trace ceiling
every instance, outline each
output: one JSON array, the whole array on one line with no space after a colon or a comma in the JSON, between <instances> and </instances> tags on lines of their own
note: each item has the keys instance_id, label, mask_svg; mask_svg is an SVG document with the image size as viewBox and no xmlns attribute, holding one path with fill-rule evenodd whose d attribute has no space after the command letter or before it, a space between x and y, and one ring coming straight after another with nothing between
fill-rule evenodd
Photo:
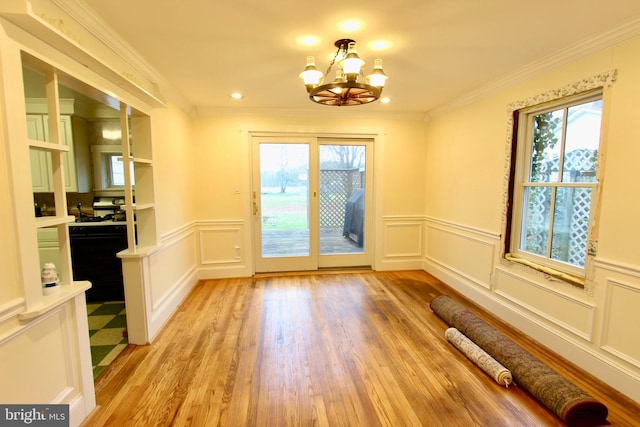
<instances>
[{"instance_id":1,"label":"ceiling","mask_svg":"<svg viewBox=\"0 0 640 427\"><path fill-rule=\"evenodd\" d=\"M640 0L540 0L534 1L492 0L367 0L311 2L288 0L269 2L262 0L191 0L180 2L173 0L84 0L124 40L184 96L192 106L199 108L220 108L302 110L319 111L333 108L310 102L298 74L305 68L306 55L315 55L318 68L325 71L335 50L333 42L344 37L357 40L359 54L366 61L365 74L369 72L375 58L383 58L385 72L390 77L382 94L392 98L389 104L373 103L368 105L342 108L373 112L424 113L458 99L530 64L544 59L627 24L634 25L640 17ZM385 40L389 46L384 50L372 51L370 43ZM318 45L302 45L299 41L302 36L317 37ZM356 20L360 28L341 28L342 23ZM228 95L239 90L245 97L234 101Z\"/></svg>"}]
</instances>

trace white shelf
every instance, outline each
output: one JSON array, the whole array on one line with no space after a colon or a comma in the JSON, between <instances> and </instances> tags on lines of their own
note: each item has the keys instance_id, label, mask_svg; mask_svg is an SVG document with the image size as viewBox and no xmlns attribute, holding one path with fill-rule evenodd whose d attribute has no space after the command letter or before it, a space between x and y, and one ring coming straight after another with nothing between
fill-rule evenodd
<instances>
[{"instance_id":1,"label":"white shelf","mask_svg":"<svg viewBox=\"0 0 640 427\"><path fill-rule=\"evenodd\" d=\"M60 225L63 224L75 222L75 216L45 216L36 218L36 224L37 228L42 228Z\"/></svg>"},{"instance_id":2,"label":"white shelf","mask_svg":"<svg viewBox=\"0 0 640 427\"><path fill-rule=\"evenodd\" d=\"M55 143L30 139L28 141L31 148L49 151L69 152L70 148L68 145Z\"/></svg>"},{"instance_id":3,"label":"white shelf","mask_svg":"<svg viewBox=\"0 0 640 427\"><path fill-rule=\"evenodd\" d=\"M153 246L136 246L132 249L126 249L117 253L116 255L118 258L125 259L141 258L150 256L159 251L162 247L159 245L155 245Z\"/></svg>"},{"instance_id":4,"label":"white shelf","mask_svg":"<svg viewBox=\"0 0 640 427\"><path fill-rule=\"evenodd\" d=\"M43 296L42 304L34 308L18 314L19 320L26 321L34 319L43 315L68 301L92 287L90 281L78 281L68 285L60 285L60 290L57 294Z\"/></svg>"},{"instance_id":5,"label":"white shelf","mask_svg":"<svg viewBox=\"0 0 640 427\"><path fill-rule=\"evenodd\" d=\"M141 158L134 157L133 159L132 159L134 163L143 165L147 165L151 166L153 162L152 161L151 159Z\"/></svg>"},{"instance_id":6,"label":"white shelf","mask_svg":"<svg viewBox=\"0 0 640 427\"><path fill-rule=\"evenodd\" d=\"M152 161L151 159L142 158L136 157L130 157L129 160L137 164L146 165L147 165L151 166L153 162ZM117 160L122 162L126 159L123 157L118 157Z\"/></svg>"},{"instance_id":7,"label":"white shelf","mask_svg":"<svg viewBox=\"0 0 640 427\"><path fill-rule=\"evenodd\" d=\"M121 208L123 210L127 210L130 206L133 211L138 211L153 209L155 204L151 203L134 203L133 205L129 206L127 205L122 205Z\"/></svg>"}]
</instances>

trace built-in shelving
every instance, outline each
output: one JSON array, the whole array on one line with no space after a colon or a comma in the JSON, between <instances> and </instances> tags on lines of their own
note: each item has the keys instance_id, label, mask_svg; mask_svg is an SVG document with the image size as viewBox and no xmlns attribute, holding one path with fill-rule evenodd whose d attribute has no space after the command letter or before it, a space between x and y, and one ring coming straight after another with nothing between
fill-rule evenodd
<instances>
[{"instance_id":1,"label":"built-in shelving","mask_svg":"<svg viewBox=\"0 0 640 427\"><path fill-rule=\"evenodd\" d=\"M154 208L154 204L152 203L135 203L131 205L122 205L121 208L123 210L129 210L129 209L137 212Z\"/></svg>"},{"instance_id":2,"label":"built-in shelving","mask_svg":"<svg viewBox=\"0 0 640 427\"><path fill-rule=\"evenodd\" d=\"M43 296L40 304L36 306L18 314L18 318L22 321L27 321L37 318L58 307L92 287L90 281L78 281L67 285L59 285L60 289L58 293Z\"/></svg>"},{"instance_id":3,"label":"built-in shelving","mask_svg":"<svg viewBox=\"0 0 640 427\"><path fill-rule=\"evenodd\" d=\"M151 166L154 162L150 159L137 157L129 157L128 159L129 161L135 163L133 164L147 165ZM123 162L125 161L125 157L118 157L118 160Z\"/></svg>"},{"instance_id":4,"label":"built-in shelving","mask_svg":"<svg viewBox=\"0 0 640 427\"><path fill-rule=\"evenodd\" d=\"M128 249L122 253L136 254L140 251L147 253L157 246L157 236L154 197L154 189L152 151L150 124L150 117L135 111L125 104L121 104L120 113L120 120L122 131L122 161L124 165L125 177L125 204L121 208L126 212ZM134 200L134 181L135 183L135 203Z\"/></svg>"},{"instance_id":5,"label":"built-in shelving","mask_svg":"<svg viewBox=\"0 0 640 427\"><path fill-rule=\"evenodd\" d=\"M135 164L145 165L152 166L153 163L151 159L141 158L134 157L133 159L132 159Z\"/></svg>"},{"instance_id":6,"label":"built-in shelving","mask_svg":"<svg viewBox=\"0 0 640 427\"><path fill-rule=\"evenodd\" d=\"M39 149L51 152L70 152L70 146L66 145L44 141L35 140L29 139L28 141L30 148Z\"/></svg>"},{"instance_id":7,"label":"built-in shelving","mask_svg":"<svg viewBox=\"0 0 640 427\"><path fill-rule=\"evenodd\" d=\"M56 226L65 224L70 223L75 221L75 216L47 216L41 217L36 218L36 228L42 228Z\"/></svg>"}]
</instances>

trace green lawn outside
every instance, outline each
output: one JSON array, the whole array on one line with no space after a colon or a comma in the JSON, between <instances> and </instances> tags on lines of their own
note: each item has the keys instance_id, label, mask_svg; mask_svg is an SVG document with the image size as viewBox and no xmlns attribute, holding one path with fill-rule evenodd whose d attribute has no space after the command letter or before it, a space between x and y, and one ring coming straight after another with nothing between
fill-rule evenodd
<instances>
[{"instance_id":1,"label":"green lawn outside","mask_svg":"<svg viewBox=\"0 0 640 427\"><path fill-rule=\"evenodd\" d=\"M277 192L273 193L266 193L261 195L263 224L263 228L272 230L281 229L307 229L308 227L307 196L305 192L292 192L282 193Z\"/></svg>"}]
</instances>

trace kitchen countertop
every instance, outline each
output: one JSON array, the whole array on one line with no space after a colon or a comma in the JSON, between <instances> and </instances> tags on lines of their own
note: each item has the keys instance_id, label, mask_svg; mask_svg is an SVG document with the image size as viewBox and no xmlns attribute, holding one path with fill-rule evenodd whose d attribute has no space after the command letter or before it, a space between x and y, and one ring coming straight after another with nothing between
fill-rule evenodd
<instances>
[{"instance_id":1,"label":"kitchen countertop","mask_svg":"<svg viewBox=\"0 0 640 427\"><path fill-rule=\"evenodd\" d=\"M106 220L108 221L92 222L72 222L67 224L71 227L78 226L89 226L91 227L98 226L123 225L126 225L126 221L116 221Z\"/></svg>"}]
</instances>

